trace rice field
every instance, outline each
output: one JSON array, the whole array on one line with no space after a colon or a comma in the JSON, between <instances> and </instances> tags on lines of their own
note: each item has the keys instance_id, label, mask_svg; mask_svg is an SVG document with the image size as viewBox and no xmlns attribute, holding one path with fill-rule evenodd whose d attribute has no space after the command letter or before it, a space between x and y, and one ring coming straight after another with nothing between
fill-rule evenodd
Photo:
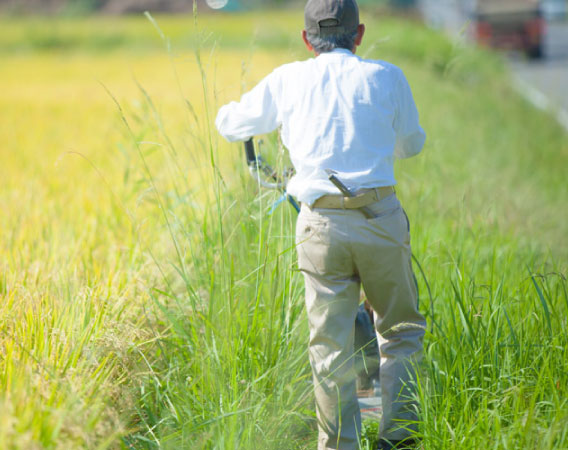
<instances>
[{"instance_id":1,"label":"rice field","mask_svg":"<svg viewBox=\"0 0 568 450\"><path fill-rule=\"evenodd\" d=\"M303 18L300 11L271 11L232 15L108 18L0 18L0 344L0 449L315 449L315 417L306 347L307 335L301 275L297 272L293 237L295 212L284 203L269 213L279 194L260 189L246 172L241 146L224 142L212 127L218 105L235 99L280 63L307 58L299 38ZM568 186L566 182L568 136L548 115L531 107L513 90L506 64L494 54L457 45L418 24L364 12L367 35L360 54L390 61L405 69L429 138L421 156L397 164L398 193L410 218L421 306L429 325L420 389L422 449L568 449L568 285ZM278 166L286 160L276 134L264 137L267 156ZM374 425L367 422L360 448L373 449Z\"/></svg>"}]
</instances>

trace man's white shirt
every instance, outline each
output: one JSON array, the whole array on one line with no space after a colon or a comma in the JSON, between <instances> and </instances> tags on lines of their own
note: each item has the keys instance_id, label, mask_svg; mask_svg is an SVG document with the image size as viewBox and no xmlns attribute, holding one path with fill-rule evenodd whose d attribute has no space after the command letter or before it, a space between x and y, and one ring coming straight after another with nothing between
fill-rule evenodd
<instances>
[{"instance_id":1,"label":"man's white shirt","mask_svg":"<svg viewBox=\"0 0 568 450\"><path fill-rule=\"evenodd\" d=\"M339 179L353 189L396 185L393 164L395 158L408 158L420 152L425 142L425 134L419 123L418 114L408 82L399 68L387 62L362 59L347 50L337 49L305 61L286 64L276 69L237 102L232 102L220 108L216 120L216 126L221 135L231 142L240 141L281 128L281 139L297 172L287 185L288 193L310 205L322 195L340 193L328 179L325 169L335 170Z\"/></svg>"}]
</instances>

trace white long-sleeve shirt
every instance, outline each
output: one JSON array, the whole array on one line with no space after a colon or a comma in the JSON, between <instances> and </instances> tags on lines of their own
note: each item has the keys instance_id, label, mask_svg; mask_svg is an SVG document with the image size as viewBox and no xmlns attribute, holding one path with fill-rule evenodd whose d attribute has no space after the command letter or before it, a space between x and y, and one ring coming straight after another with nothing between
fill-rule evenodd
<instances>
[{"instance_id":1,"label":"white long-sleeve shirt","mask_svg":"<svg viewBox=\"0 0 568 450\"><path fill-rule=\"evenodd\" d=\"M267 133L281 126L281 140L289 151L296 173L287 186L288 193L310 205L322 195L339 193L337 189L328 179L325 169L332 169L349 188L356 189L395 185L393 164L395 158L407 158L420 152L425 142L425 134L419 123L418 114L408 82L399 68L387 62L362 59L347 50L337 49L305 61L286 64L276 69L237 102L232 102L220 108L216 120L216 126L221 135L231 142L245 140L255 135Z\"/></svg>"}]
</instances>

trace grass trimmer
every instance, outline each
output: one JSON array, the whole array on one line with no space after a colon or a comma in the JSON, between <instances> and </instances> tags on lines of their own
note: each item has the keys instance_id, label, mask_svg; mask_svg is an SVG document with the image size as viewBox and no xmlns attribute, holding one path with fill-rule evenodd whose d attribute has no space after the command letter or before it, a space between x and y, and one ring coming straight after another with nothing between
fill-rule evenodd
<instances>
[{"instance_id":1,"label":"grass trimmer","mask_svg":"<svg viewBox=\"0 0 568 450\"><path fill-rule=\"evenodd\" d=\"M372 400L374 393L373 384L377 387L373 380L378 377L378 360L379 356L377 340L373 324L373 318L370 306L366 302L361 304L355 323L355 330L357 346L363 354L362 359L367 361L362 363L362 367L358 374L358 387L360 391L366 391L365 396L370 397L366 402ZM244 143L245 155L250 174L261 187L280 191L282 195L272 206L271 212L283 201L288 201L299 214L300 205L286 190L286 184L294 173L293 168L285 168L281 174L272 168L255 149L253 138L251 138ZM330 180L347 198L355 195L339 180L334 172L327 171ZM360 400L362 412L368 411L367 416L376 418L377 408L377 402L366 404L364 400ZM375 214L368 208L362 211L367 217L372 218Z\"/></svg>"}]
</instances>

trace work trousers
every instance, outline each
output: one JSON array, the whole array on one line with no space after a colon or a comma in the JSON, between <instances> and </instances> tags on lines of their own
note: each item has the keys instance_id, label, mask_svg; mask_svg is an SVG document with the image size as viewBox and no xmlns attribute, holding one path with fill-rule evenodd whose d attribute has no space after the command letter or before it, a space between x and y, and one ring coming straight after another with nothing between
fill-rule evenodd
<instances>
[{"instance_id":1,"label":"work trousers","mask_svg":"<svg viewBox=\"0 0 568 450\"><path fill-rule=\"evenodd\" d=\"M297 223L296 236L299 269L304 273L306 295L305 299L310 331L309 356L313 374L319 434L318 450L338 449L343 450L357 449L360 439L361 421L356 392L354 361L354 326L360 300L360 289L362 284L366 296L376 314L375 322L381 357L380 376L382 395L383 415L380 427L380 437L391 440L400 440L409 436L415 427L417 409L412 394L416 370L421 358L426 321L418 311L416 286L411 264L410 238L407 217L394 193L368 206L378 217L369 220L359 210L339 209L312 209L303 203Z\"/></svg>"}]
</instances>

